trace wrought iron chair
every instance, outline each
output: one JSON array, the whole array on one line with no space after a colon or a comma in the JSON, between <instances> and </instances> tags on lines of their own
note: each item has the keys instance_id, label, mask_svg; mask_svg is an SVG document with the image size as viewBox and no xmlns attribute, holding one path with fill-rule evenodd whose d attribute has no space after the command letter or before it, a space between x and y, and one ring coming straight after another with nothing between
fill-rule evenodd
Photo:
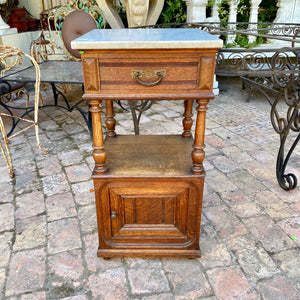
<instances>
[{"instance_id":1,"label":"wrought iron chair","mask_svg":"<svg viewBox=\"0 0 300 300\"><path fill-rule=\"evenodd\" d=\"M70 45L72 40L88 32L93 29L100 28L105 28L106 22L102 15L101 9L100 9L95 0L77 0L73 1L68 1L68 3L64 5L56 7L41 13L41 20L42 32L40 38L32 42L31 49L31 54L39 64L48 61L72 61L73 65L77 60L80 65L80 53L72 49ZM91 127L85 108L78 107L82 101L77 101L75 105L69 105L69 102L66 96L67 92L75 86L65 81L59 82L51 83L54 97L54 105L58 105L57 102L58 96L61 96L64 101L65 105L60 107L64 108L70 112L75 108L80 112L87 124L90 131L91 131ZM42 83L42 88L47 88L48 84ZM76 89L80 83L79 81L76 85ZM60 69L56 71L60 73ZM81 83L83 86L83 79Z\"/></svg>"},{"instance_id":2,"label":"wrought iron chair","mask_svg":"<svg viewBox=\"0 0 300 300\"><path fill-rule=\"evenodd\" d=\"M39 39L33 41L31 47L31 54L39 63L45 60L51 59L60 60L80 60L80 55L76 52L76 56L70 47L66 46L70 43L69 40L80 36L95 28L106 28L106 21L103 16L102 12L95 0L76 0L74 1L70 1L66 4L61 6L57 6L41 13L41 21L40 19L42 30L41 35ZM76 14L77 22L71 25L76 27L76 30L63 30L63 27L70 27L65 25L64 25L66 18L71 13Z\"/></svg>"},{"instance_id":3,"label":"wrought iron chair","mask_svg":"<svg viewBox=\"0 0 300 300\"><path fill-rule=\"evenodd\" d=\"M26 57L30 60L33 65L35 69L36 75L35 87L34 108L34 116L33 120L29 119L21 118L17 116L4 113L0 112L0 129L4 144L4 147L0 139L0 148L8 168L10 177L14 177L14 170L12 162L11 156L8 145L10 139L14 138L21 133L31 128L35 127L35 132L37 144L40 150L43 154L47 154L49 152L48 150L44 151L40 145L38 125L38 111L39 105L40 83L40 72L39 67L37 63L34 58L18 49L18 48L6 46L0 46L0 62L4 69L1 72L1 78L5 72L9 70L18 65L22 64L23 58ZM10 118L14 118L30 123L27 127L21 129L8 137L5 128L3 119L7 117Z\"/></svg>"}]
</instances>

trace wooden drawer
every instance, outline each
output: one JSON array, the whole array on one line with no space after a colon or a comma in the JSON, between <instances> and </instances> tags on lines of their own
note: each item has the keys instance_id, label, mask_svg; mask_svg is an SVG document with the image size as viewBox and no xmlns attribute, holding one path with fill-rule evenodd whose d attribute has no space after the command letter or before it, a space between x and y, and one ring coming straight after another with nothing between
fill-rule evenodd
<instances>
[{"instance_id":1,"label":"wooden drawer","mask_svg":"<svg viewBox=\"0 0 300 300\"><path fill-rule=\"evenodd\" d=\"M215 53L206 52L206 53L188 50L184 51L147 50L141 51L130 51L132 52L121 51L101 52L96 54L88 53L83 55L83 69L85 81L85 90L90 93L113 94L128 94L132 93L137 94L168 94L194 92L212 92L213 77L215 62ZM94 77L96 73L98 78Z\"/></svg>"}]
</instances>

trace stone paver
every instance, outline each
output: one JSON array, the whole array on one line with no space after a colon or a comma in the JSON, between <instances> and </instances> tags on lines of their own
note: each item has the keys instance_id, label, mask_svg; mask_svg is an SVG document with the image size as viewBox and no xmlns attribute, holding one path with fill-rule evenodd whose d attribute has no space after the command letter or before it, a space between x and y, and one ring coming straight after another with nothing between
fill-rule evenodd
<instances>
[{"instance_id":1,"label":"stone paver","mask_svg":"<svg viewBox=\"0 0 300 300\"><path fill-rule=\"evenodd\" d=\"M84 243L84 258L87 265L87 269L90 271L94 273L98 270L102 270L111 269L122 267L124 266L124 263L122 259L118 258L114 259L106 260L102 258L95 259L96 255L97 255L98 243L98 235L99 234L95 233L94 234L90 234L86 235L83 237Z\"/></svg>"},{"instance_id":2,"label":"stone paver","mask_svg":"<svg viewBox=\"0 0 300 300\"><path fill-rule=\"evenodd\" d=\"M228 266L233 264L232 257L226 246L218 237L216 232L211 228L210 223L202 225L200 242L201 248L201 257L200 261L205 269L208 269L213 267L217 267Z\"/></svg>"},{"instance_id":3,"label":"stone paver","mask_svg":"<svg viewBox=\"0 0 300 300\"><path fill-rule=\"evenodd\" d=\"M226 241L226 245L234 257L238 262L244 272L250 280L255 281L261 278L268 278L276 274L281 273L271 256L266 252L262 246L258 245L253 237L249 233L248 235L235 237L231 239Z\"/></svg>"},{"instance_id":4,"label":"stone paver","mask_svg":"<svg viewBox=\"0 0 300 300\"><path fill-rule=\"evenodd\" d=\"M257 299L258 297L257 293L254 291L249 282L241 270L235 266L233 267L212 269L207 272L209 280L212 285L216 295L217 299Z\"/></svg>"},{"instance_id":5,"label":"stone paver","mask_svg":"<svg viewBox=\"0 0 300 300\"><path fill-rule=\"evenodd\" d=\"M285 219L279 222L278 223L279 226L287 233L289 237L293 239L298 246L300 246L300 217L298 216L299 217L289 218Z\"/></svg>"},{"instance_id":6,"label":"stone paver","mask_svg":"<svg viewBox=\"0 0 300 300\"><path fill-rule=\"evenodd\" d=\"M228 207L224 205L214 207L206 208L205 207L204 212L205 216L212 222L219 234L222 238L228 238L239 235L243 235L247 233L247 229L243 223L232 213Z\"/></svg>"},{"instance_id":7,"label":"stone paver","mask_svg":"<svg viewBox=\"0 0 300 300\"><path fill-rule=\"evenodd\" d=\"M128 276L129 282L131 289L132 294L137 295L147 294L152 293L159 293L166 292L170 291L169 283L167 278L163 270L155 268L151 269L136 268L128 270Z\"/></svg>"},{"instance_id":8,"label":"stone paver","mask_svg":"<svg viewBox=\"0 0 300 300\"><path fill-rule=\"evenodd\" d=\"M44 291L40 292L32 293L22 295L21 298L21 300L33 300L31 299L40 300L46 300L46 292Z\"/></svg>"},{"instance_id":9,"label":"stone paver","mask_svg":"<svg viewBox=\"0 0 300 300\"><path fill-rule=\"evenodd\" d=\"M186 260L182 261L178 260L166 260L164 263L164 268L166 272L175 295L181 298L191 299L195 299L206 296L211 296L213 293L210 285L206 278L204 273L199 262L190 260Z\"/></svg>"},{"instance_id":10,"label":"stone paver","mask_svg":"<svg viewBox=\"0 0 300 300\"><path fill-rule=\"evenodd\" d=\"M299 290L300 286L300 254L299 249L294 248L296 249L292 249L281 252L274 255L273 258L277 263L280 267L280 268L288 277L290 279L295 282L298 287Z\"/></svg>"},{"instance_id":11,"label":"stone paver","mask_svg":"<svg viewBox=\"0 0 300 300\"><path fill-rule=\"evenodd\" d=\"M91 171L87 165L85 164L80 164L82 165L77 165L69 166L65 168L69 181L73 183L78 182L85 181L89 180L91 175Z\"/></svg>"},{"instance_id":12,"label":"stone paver","mask_svg":"<svg viewBox=\"0 0 300 300\"><path fill-rule=\"evenodd\" d=\"M93 299L103 299L107 300L112 299L121 300L130 299L128 295L129 294L129 290L126 278L125 268L117 268L101 271L98 273L93 273L89 278L89 288L92 294Z\"/></svg>"},{"instance_id":13,"label":"stone paver","mask_svg":"<svg viewBox=\"0 0 300 300\"><path fill-rule=\"evenodd\" d=\"M58 220L64 218L72 217L77 215L77 213L73 197L74 196L70 193L66 193L62 194L59 194L47 197L46 201L47 213L48 222Z\"/></svg>"},{"instance_id":14,"label":"stone paver","mask_svg":"<svg viewBox=\"0 0 300 300\"><path fill-rule=\"evenodd\" d=\"M0 268L0 295L1 299L4 298L4 294L3 290L5 282L6 276L6 270L4 268Z\"/></svg>"},{"instance_id":15,"label":"stone paver","mask_svg":"<svg viewBox=\"0 0 300 300\"><path fill-rule=\"evenodd\" d=\"M294 300L299 299L299 293L288 281L286 277L282 276L276 276L274 278L260 282L259 285L259 290L261 293L263 300L282 299L289 299Z\"/></svg>"},{"instance_id":16,"label":"stone paver","mask_svg":"<svg viewBox=\"0 0 300 300\"><path fill-rule=\"evenodd\" d=\"M9 182L10 180L8 179L9 177L5 180L8 182L1 182L0 184L1 188L0 193L0 204L6 203L13 202L14 198L13 189L13 185ZM0 172L7 175L5 172L7 172L7 169L3 168L1 169L0 167ZM1 174L0 176L1 178Z\"/></svg>"},{"instance_id":17,"label":"stone paver","mask_svg":"<svg viewBox=\"0 0 300 300\"><path fill-rule=\"evenodd\" d=\"M6 296L17 295L22 293L31 292L43 288L45 283L46 273L46 268L45 264L46 260L46 254L44 249L35 249L37 250L32 250L17 252L12 255L8 276L6 283Z\"/></svg>"},{"instance_id":18,"label":"stone paver","mask_svg":"<svg viewBox=\"0 0 300 300\"><path fill-rule=\"evenodd\" d=\"M94 203L95 201L94 186L92 181L90 180L88 181L86 181L73 184L71 186L72 191L74 195L74 197L76 204L81 205L85 205Z\"/></svg>"},{"instance_id":19,"label":"stone paver","mask_svg":"<svg viewBox=\"0 0 300 300\"><path fill-rule=\"evenodd\" d=\"M14 227L14 208L12 204L9 203L7 204L0 205L0 216L2 216L0 219L0 232L3 231L12 230Z\"/></svg>"},{"instance_id":20,"label":"stone paver","mask_svg":"<svg viewBox=\"0 0 300 300\"><path fill-rule=\"evenodd\" d=\"M223 77L220 81L221 94L210 102L207 114L206 149L205 166L206 172L200 240L201 259L124 258L106 259L97 257L98 239L93 183L91 176L93 166L92 143L86 126L80 114L75 110L71 113L56 107L48 107L39 112L41 145L51 151L48 155L42 155L37 148L33 130L27 131L11 141L10 147L17 177L10 179L4 161L0 155L0 299L15 300L91 300L95 299L118 300L146 300L201 299L211 300L234 299L293 300L300 299L300 232L300 187L287 193L278 186L275 175L276 157L279 145L279 136L274 132L269 119L270 105L258 95L246 103L247 96L239 81ZM161 101L153 104L150 110L145 112L141 120L140 134L158 134L181 133L183 104L179 101ZM130 134L134 132L130 112L124 112L116 105L117 133ZM297 147L287 169L300 177L300 152ZM45 103L52 101L51 89L42 92Z\"/></svg>"},{"instance_id":21,"label":"stone paver","mask_svg":"<svg viewBox=\"0 0 300 300\"><path fill-rule=\"evenodd\" d=\"M83 233L89 233L97 231L96 220L96 211L95 204L92 204L92 205L80 207L78 213L80 220L81 229Z\"/></svg>"},{"instance_id":22,"label":"stone paver","mask_svg":"<svg viewBox=\"0 0 300 300\"><path fill-rule=\"evenodd\" d=\"M273 220L264 216L256 218L251 218L244 221L249 228L251 232L259 242L261 242L264 247L267 251L272 253L282 251L282 250L291 248L294 244L292 240L285 234L279 226L275 224Z\"/></svg>"},{"instance_id":23,"label":"stone paver","mask_svg":"<svg viewBox=\"0 0 300 300\"><path fill-rule=\"evenodd\" d=\"M60 163L59 159L56 157L51 155L48 156L50 157L46 156L41 157L41 159L37 160L37 163L39 171L39 175L41 176L45 176L54 175L58 174L62 172L62 166Z\"/></svg>"},{"instance_id":24,"label":"stone paver","mask_svg":"<svg viewBox=\"0 0 300 300\"><path fill-rule=\"evenodd\" d=\"M48 249L51 254L57 253L82 247L80 237L78 222L77 218L70 218L66 219L63 219L48 223Z\"/></svg>"},{"instance_id":25,"label":"stone paver","mask_svg":"<svg viewBox=\"0 0 300 300\"><path fill-rule=\"evenodd\" d=\"M17 220L16 225L16 236L15 241L13 247L14 251L20 251L24 249L30 249L38 247L45 246L46 242L46 218L43 214L42 216L38 216L22 219Z\"/></svg>"},{"instance_id":26,"label":"stone paver","mask_svg":"<svg viewBox=\"0 0 300 300\"><path fill-rule=\"evenodd\" d=\"M57 174L43 177L42 180L43 186L43 190L45 195L50 196L66 192L70 190L70 187L66 179L66 178L65 174L61 173L59 174Z\"/></svg>"},{"instance_id":27,"label":"stone paver","mask_svg":"<svg viewBox=\"0 0 300 300\"><path fill-rule=\"evenodd\" d=\"M80 250L74 250L72 251L66 252L62 252L57 254L51 255L49 258L49 271L53 274L60 277L64 280L71 280L75 281L79 279L81 276L84 269L82 262L82 259L80 259Z\"/></svg>"},{"instance_id":28,"label":"stone paver","mask_svg":"<svg viewBox=\"0 0 300 300\"><path fill-rule=\"evenodd\" d=\"M11 253L10 249L12 244L13 234L12 232L6 232L0 235L0 268L5 267L6 267L9 261Z\"/></svg>"},{"instance_id":29,"label":"stone paver","mask_svg":"<svg viewBox=\"0 0 300 300\"><path fill-rule=\"evenodd\" d=\"M67 152L63 152L59 154L58 153L58 158L60 159L63 166L67 166L79 163L80 161L81 163L82 157L79 151L79 150L74 150Z\"/></svg>"},{"instance_id":30,"label":"stone paver","mask_svg":"<svg viewBox=\"0 0 300 300\"><path fill-rule=\"evenodd\" d=\"M17 197L16 198L16 204L17 208L16 211L15 216L17 219L21 219L31 217L45 213L45 207L44 194L41 192L33 192L31 193L23 194Z\"/></svg>"}]
</instances>

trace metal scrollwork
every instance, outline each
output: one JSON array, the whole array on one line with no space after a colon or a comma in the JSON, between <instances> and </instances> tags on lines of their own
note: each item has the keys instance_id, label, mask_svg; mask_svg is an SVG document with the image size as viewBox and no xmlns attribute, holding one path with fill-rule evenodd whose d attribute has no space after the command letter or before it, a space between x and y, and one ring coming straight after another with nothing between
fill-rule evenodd
<instances>
[{"instance_id":1,"label":"metal scrollwork","mask_svg":"<svg viewBox=\"0 0 300 300\"><path fill-rule=\"evenodd\" d=\"M279 87L283 88L287 88L287 92L294 84L295 80L299 75L299 64L300 60L299 51L294 48L282 48L275 53L272 57L271 62L271 68L273 72L273 77L275 82Z\"/></svg>"},{"instance_id":2,"label":"metal scrollwork","mask_svg":"<svg viewBox=\"0 0 300 300\"><path fill-rule=\"evenodd\" d=\"M276 170L276 175L279 185L285 190L291 190L296 188L297 184L297 179L296 175L290 172L286 174L286 168L290 158L300 139L300 48L283 48L275 52L275 53L270 59L270 63L262 70L250 73L242 77L244 84L248 87L250 91L255 88L256 91L260 91L267 99L271 106L270 118L274 130L280 137L280 145L277 157ZM288 145L287 140L292 138L291 132L296 132L296 137L287 151Z\"/></svg>"},{"instance_id":3,"label":"metal scrollwork","mask_svg":"<svg viewBox=\"0 0 300 300\"><path fill-rule=\"evenodd\" d=\"M293 190L297 185L297 177L292 173L285 174L287 164L292 154L300 139L300 78L299 49L293 48L285 48L276 52L271 61L273 69L275 70L273 77L275 85L280 88L279 92L272 105L271 114L271 120L273 128L280 136L280 146L277 159L276 172L279 185L286 190ZM294 142L285 156L285 148L287 139L291 131L297 132L298 134ZM279 113L278 105L281 99L283 99L288 107L287 111L285 116Z\"/></svg>"},{"instance_id":4,"label":"metal scrollwork","mask_svg":"<svg viewBox=\"0 0 300 300\"><path fill-rule=\"evenodd\" d=\"M252 54L248 54L245 56L245 60L247 63L249 71L250 70L256 71L259 70L263 70L266 66L267 65L268 67L269 63L268 58L266 54L262 52L256 52Z\"/></svg>"},{"instance_id":5,"label":"metal scrollwork","mask_svg":"<svg viewBox=\"0 0 300 300\"><path fill-rule=\"evenodd\" d=\"M248 74L250 72L261 71L265 69L270 69L270 64L269 59L267 55L268 51L254 50L250 51L245 49L241 50L234 51L234 50L229 51L226 49L220 49L217 55L216 66L216 73L219 75L225 75L229 74L242 75Z\"/></svg>"}]
</instances>

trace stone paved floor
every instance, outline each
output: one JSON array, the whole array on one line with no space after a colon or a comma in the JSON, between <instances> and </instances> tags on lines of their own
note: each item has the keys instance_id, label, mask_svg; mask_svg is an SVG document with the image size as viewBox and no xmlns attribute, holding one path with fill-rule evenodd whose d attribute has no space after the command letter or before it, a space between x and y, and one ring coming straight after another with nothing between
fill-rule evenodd
<instances>
[{"instance_id":1,"label":"stone paved floor","mask_svg":"<svg viewBox=\"0 0 300 300\"><path fill-rule=\"evenodd\" d=\"M221 79L221 94L209 104L206 135L206 177L200 243L202 254L201 259L145 259L133 258L105 260L96 257L97 234L93 187L90 177L93 164L91 153L91 141L84 122L78 112L67 113L62 109L48 108L40 112L40 127L42 146L51 150L49 155L41 155L36 146L33 131L29 131L13 140L10 146L17 176L10 180L2 156L0 161L0 299L70 299L74 300L95 299L162 299L271 299L300 299L300 256L299 252L300 238L300 188L286 193L278 186L275 176L275 162L279 139L271 127L269 116L270 107L264 99L257 97L246 103L247 93L241 89L240 83L231 79ZM174 133L181 132L182 102L164 101L154 105L142 118L141 134ZM119 112L116 117L118 121L117 133L133 132L129 114ZM295 168L288 168L300 178L300 155L299 144L290 162ZM50 92L43 92L45 102L50 101Z\"/></svg>"}]
</instances>

